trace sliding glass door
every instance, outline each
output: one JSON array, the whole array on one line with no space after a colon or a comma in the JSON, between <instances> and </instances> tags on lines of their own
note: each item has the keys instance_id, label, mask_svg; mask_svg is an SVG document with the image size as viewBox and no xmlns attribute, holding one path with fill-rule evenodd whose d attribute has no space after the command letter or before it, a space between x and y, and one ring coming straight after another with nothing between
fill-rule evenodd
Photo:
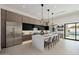
<instances>
[{"instance_id":1,"label":"sliding glass door","mask_svg":"<svg viewBox=\"0 0 79 59\"><path fill-rule=\"evenodd\" d=\"M65 24L65 33L64 31L65 37L66 39L77 40L79 40L79 23L74 23L72 24Z\"/></svg>"},{"instance_id":2,"label":"sliding glass door","mask_svg":"<svg viewBox=\"0 0 79 59\"><path fill-rule=\"evenodd\" d=\"M76 23L76 40L79 40L79 23Z\"/></svg>"},{"instance_id":3,"label":"sliding glass door","mask_svg":"<svg viewBox=\"0 0 79 59\"><path fill-rule=\"evenodd\" d=\"M75 24L66 24L65 27L65 38L71 39L75 40Z\"/></svg>"}]
</instances>

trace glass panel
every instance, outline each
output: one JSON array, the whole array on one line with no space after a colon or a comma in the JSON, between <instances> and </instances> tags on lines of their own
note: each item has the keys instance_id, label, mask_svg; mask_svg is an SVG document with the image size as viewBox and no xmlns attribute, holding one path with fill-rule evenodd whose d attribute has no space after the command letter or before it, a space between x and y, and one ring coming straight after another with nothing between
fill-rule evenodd
<instances>
[{"instance_id":1,"label":"glass panel","mask_svg":"<svg viewBox=\"0 0 79 59\"><path fill-rule=\"evenodd\" d=\"M76 40L79 40L79 23L77 23L76 26Z\"/></svg>"},{"instance_id":2,"label":"glass panel","mask_svg":"<svg viewBox=\"0 0 79 59\"><path fill-rule=\"evenodd\" d=\"M66 32L65 31L66 38L72 39L75 39L75 24L66 24L66 28L65 26L66 30L65 28Z\"/></svg>"}]
</instances>

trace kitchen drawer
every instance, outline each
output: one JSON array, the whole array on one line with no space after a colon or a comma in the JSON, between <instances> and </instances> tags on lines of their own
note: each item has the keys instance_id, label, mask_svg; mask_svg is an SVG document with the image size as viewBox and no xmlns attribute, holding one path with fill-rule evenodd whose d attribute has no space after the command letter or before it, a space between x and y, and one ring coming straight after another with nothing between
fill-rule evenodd
<instances>
[{"instance_id":1,"label":"kitchen drawer","mask_svg":"<svg viewBox=\"0 0 79 59\"><path fill-rule=\"evenodd\" d=\"M22 37L17 37L19 38L15 38L15 45L21 44L22 42Z\"/></svg>"},{"instance_id":2,"label":"kitchen drawer","mask_svg":"<svg viewBox=\"0 0 79 59\"><path fill-rule=\"evenodd\" d=\"M22 41L32 40L32 35L24 35Z\"/></svg>"}]
</instances>

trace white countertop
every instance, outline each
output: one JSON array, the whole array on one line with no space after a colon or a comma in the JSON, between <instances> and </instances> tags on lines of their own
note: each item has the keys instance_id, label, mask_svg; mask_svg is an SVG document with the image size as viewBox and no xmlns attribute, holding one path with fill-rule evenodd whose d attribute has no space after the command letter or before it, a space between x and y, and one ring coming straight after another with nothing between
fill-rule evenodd
<instances>
[{"instance_id":1,"label":"white countertop","mask_svg":"<svg viewBox=\"0 0 79 59\"><path fill-rule=\"evenodd\" d=\"M44 51L44 42L47 38L52 37L56 35L59 35L57 34L53 33L55 34L51 34L39 35L41 34L37 35L32 35L32 45L38 49L42 51Z\"/></svg>"}]
</instances>

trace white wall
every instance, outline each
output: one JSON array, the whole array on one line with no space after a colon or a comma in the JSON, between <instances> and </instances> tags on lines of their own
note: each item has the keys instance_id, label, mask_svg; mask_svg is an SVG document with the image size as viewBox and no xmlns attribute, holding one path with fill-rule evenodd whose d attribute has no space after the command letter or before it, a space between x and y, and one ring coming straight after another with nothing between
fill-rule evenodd
<instances>
[{"instance_id":1,"label":"white wall","mask_svg":"<svg viewBox=\"0 0 79 59\"><path fill-rule=\"evenodd\" d=\"M60 24L70 23L79 22L79 11L77 11L72 13L66 14L64 14L60 16L54 18L54 23L57 24L62 25Z\"/></svg>"}]
</instances>

